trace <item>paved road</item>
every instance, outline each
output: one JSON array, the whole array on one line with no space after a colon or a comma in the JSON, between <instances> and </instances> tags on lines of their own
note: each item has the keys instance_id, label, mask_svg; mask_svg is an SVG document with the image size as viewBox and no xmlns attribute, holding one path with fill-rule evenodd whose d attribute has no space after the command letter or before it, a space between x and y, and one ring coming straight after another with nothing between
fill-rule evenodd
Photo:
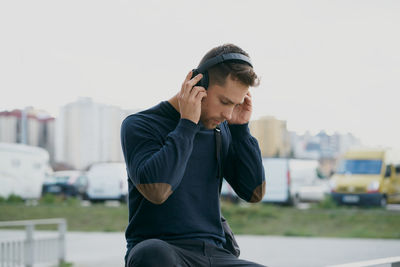
<instances>
[{"instance_id":1,"label":"paved road","mask_svg":"<svg viewBox=\"0 0 400 267\"><path fill-rule=\"evenodd\" d=\"M375 259L387 257L400 256L400 240L364 239L315 238L287 237L263 236L249 236L243 235L237 238L242 250L241 258L250 260L270 266L275 267L296 266L303 267L323 266ZM67 247L67 261L74 263L74 267L95 267L123 266L123 258L125 251L125 242L123 233L106 233L68 232L66 237ZM0 239L19 236L23 237L22 231L0 231ZM37 231L35 236L49 234L50 233Z\"/></svg>"},{"instance_id":2,"label":"paved road","mask_svg":"<svg viewBox=\"0 0 400 267\"><path fill-rule=\"evenodd\" d=\"M385 257L400 256L400 240L352 239L322 238L276 237L271 236L238 236L238 241L242 250L241 258L250 260L270 266L302 266L306 267L332 265L373 259ZM77 267L106 266L123 266L122 259L125 251L124 238L123 233L84 233L70 232L67 236L67 244L68 260L75 263Z\"/></svg>"},{"instance_id":3,"label":"paved road","mask_svg":"<svg viewBox=\"0 0 400 267\"><path fill-rule=\"evenodd\" d=\"M394 256L400 256L400 240L364 239L321 238L282 237L265 236L240 236L238 241L243 251L242 257L256 261L269 266L302 266L306 267L334 265Z\"/></svg>"}]
</instances>

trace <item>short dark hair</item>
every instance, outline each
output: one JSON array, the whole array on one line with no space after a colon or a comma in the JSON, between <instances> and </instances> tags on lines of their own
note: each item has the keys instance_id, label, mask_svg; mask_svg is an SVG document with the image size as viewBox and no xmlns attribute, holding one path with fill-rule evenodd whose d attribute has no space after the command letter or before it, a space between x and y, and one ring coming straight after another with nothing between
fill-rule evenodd
<instances>
[{"instance_id":1,"label":"short dark hair","mask_svg":"<svg viewBox=\"0 0 400 267\"><path fill-rule=\"evenodd\" d=\"M237 80L248 86L258 86L260 82L260 79L254 71L252 67L247 64L230 61L226 61L218 64L208 69L209 79L209 85L215 84L223 86L225 84L226 78L230 75L235 80ZM199 64L199 66L209 59L217 56L222 54L235 53L239 53L249 57L248 53L239 47L233 44L225 44L220 46L219 46L212 49L203 57Z\"/></svg>"}]
</instances>

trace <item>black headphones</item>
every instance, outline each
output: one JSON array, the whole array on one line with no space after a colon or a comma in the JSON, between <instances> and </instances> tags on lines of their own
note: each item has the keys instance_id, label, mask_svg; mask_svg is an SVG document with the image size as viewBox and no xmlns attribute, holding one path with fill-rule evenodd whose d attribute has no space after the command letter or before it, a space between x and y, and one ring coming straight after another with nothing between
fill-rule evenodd
<instances>
[{"instance_id":1,"label":"black headphones","mask_svg":"<svg viewBox=\"0 0 400 267\"><path fill-rule=\"evenodd\" d=\"M205 88L207 90L209 84L209 80L208 69L213 66L223 62L229 61L233 61L235 62L248 64L249 66L253 67L250 58L242 54L238 53L228 53L226 54L222 54L215 57L209 59L198 67L197 69L193 69L193 73L192 78L201 73L203 76L201 80L195 85L197 86L201 86Z\"/></svg>"}]
</instances>

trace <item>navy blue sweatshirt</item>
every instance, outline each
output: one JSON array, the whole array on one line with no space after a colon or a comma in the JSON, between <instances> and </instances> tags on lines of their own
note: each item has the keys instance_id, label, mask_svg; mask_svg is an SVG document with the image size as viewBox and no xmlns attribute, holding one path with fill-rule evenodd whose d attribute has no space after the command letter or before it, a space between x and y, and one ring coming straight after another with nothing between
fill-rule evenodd
<instances>
[{"instance_id":1,"label":"navy blue sweatshirt","mask_svg":"<svg viewBox=\"0 0 400 267\"><path fill-rule=\"evenodd\" d=\"M125 233L128 251L139 242L151 238L170 240L186 238L198 238L224 242L224 235L220 220L219 189L219 181L217 177L217 163L215 153L215 143L214 130L205 128L186 119L181 119L179 114L169 102L165 101L147 110L128 116L123 122L121 128L121 141L128 174L129 198L129 223ZM223 176L241 198L249 202L259 202L263 197L265 190L265 178L261 155L256 139L250 135L248 125L229 125L225 122L221 124Z\"/></svg>"}]
</instances>

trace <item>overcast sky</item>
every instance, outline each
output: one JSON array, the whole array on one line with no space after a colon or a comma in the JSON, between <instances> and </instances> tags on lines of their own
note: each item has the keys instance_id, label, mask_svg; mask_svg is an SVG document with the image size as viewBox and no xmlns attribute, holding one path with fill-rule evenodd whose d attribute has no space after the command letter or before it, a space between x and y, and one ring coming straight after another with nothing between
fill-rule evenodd
<instances>
[{"instance_id":1,"label":"overcast sky","mask_svg":"<svg viewBox=\"0 0 400 267\"><path fill-rule=\"evenodd\" d=\"M146 108L168 99L177 92L188 71L197 66L201 58L210 48L225 43L236 43L250 54L256 71L262 79L260 87L251 89L254 99L254 119L264 115L271 115L286 121L289 129L301 133L307 130L315 133L322 129L329 132L352 133L368 145L400 146L400 1L334 0L301 1L231 0L215 1L115 1L29 1L0 1L0 111L31 106L48 111L56 117L59 107L82 96L92 97L95 101L125 108Z\"/></svg>"}]
</instances>

